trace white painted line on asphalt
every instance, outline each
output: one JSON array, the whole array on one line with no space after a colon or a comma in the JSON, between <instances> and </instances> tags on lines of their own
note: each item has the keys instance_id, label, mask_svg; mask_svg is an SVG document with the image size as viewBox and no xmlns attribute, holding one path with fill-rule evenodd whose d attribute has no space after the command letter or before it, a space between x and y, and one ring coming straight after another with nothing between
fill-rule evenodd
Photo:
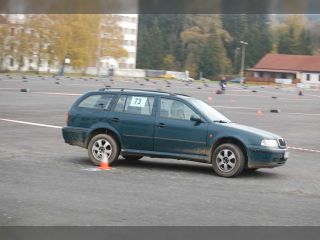
<instances>
[{"instance_id":1,"label":"white painted line on asphalt","mask_svg":"<svg viewBox=\"0 0 320 240\"><path fill-rule=\"evenodd\" d=\"M37 123L31 122L21 121L9 119L0 119L0 121L3 121L17 123L23 124L37 126L42 127L53 128L60 129L63 127L59 126L51 125ZM320 150L316 150L303 148L295 147L289 147L289 146L287 147L288 149L297 150L311 152L320 153ZM96 170L97 169L93 170L93 168L89 168L91 169L84 169L82 170L92 171L98 171Z\"/></svg>"},{"instance_id":2,"label":"white painted line on asphalt","mask_svg":"<svg viewBox=\"0 0 320 240\"><path fill-rule=\"evenodd\" d=\"M44 94L53 95L57 95L72 96L79 96L83 94L73 93L67 93L53 92L32 92L30 93Z\"/></svg>"},{"instance_id":3,"label":"white painted line on asphalt","mask_svg":"<svg viewBox=\"0 0 320 240\"><path fill-rule=\"evenodd\" d=\"M60 129L63 127L52 125L43 124L31 122L21 121L9 119L0 119L0 121L3 121L10 122L23 124L37 126L51 128L55 128Z\"/></svg>"},{"instance_id":4,"label":"white painted line on asphalt","mask_svg":"<svg viewBox=\"0 0 320 240\"><path fill-rule=\"evenodd\" d=\"M306 98L302 98L297 96L296 98L290 98L278 97L278 100L282 100L297 101L314 101L314 99ZM270 98L270 96L264 96L253 94L248 95L242 94L244 95L236 94L228 94L227 92L226 96L230 96L245 97L249 97L266 98Z\"/></svg>"},{"instance_id":5,"label":"white painted line on asphalt","mask_svg":"<svg viewBox=\"0 0 320 240\"><path fill-rule=\"evenodd\" d=\"M225 108L229 109L227 108L232 109L240 109L255 110L261 110L261 108L257 108L247 107L243 107L239 106L241 107L226 106L213 106L211 107L218 108Z\"/></svg>"},{"instance_id":6,"label":"white painted line on asphalt","mask_svg":"<svg viewBox=\"0 0 320 240\"><path fill-rule=\"evenodd\" d=\"M18 90L20 88L0 88L0 90Z\"/></svg>"},{"instance_id":7,"label":"white painted line on asphalt","mask_svg":"<svg viewBox=\"0 0 320 240\"><path fill-rule=\"evenodd\" d=\"M315 150L302 148L296 147L287 147L288 149L297 150L303 151L312 152L320 153L320 150Z\"/></svg>"},{"instance_id":8,"label":"white painted line on asphalt","mask_svg":"<svg viewBox=\"0 0 320 240\"><path fill-rule=\"evenodd\" d=\"M262 108L246 107L238 106L240 107L234 106L220 106L212 105L213 108L220 108L231 109L235 109L252 110L260 110L264 112L268 112L270 111ZM320 113L303 113L287 112L282 112L282 113L290 115L296 115L313 116L320 116Z\"/></svg>"},{"instance_id":9,"label":"white painted line on asphalt","mask_svg":"<svg viewBox=\"0 0 320 240\"><path fill-rule=\"evenodd\" d=\"M289 112L285 114L294 115L298 115L313 116L320 116L320 113L293 113Z\"/></svg>"}]
</instances>

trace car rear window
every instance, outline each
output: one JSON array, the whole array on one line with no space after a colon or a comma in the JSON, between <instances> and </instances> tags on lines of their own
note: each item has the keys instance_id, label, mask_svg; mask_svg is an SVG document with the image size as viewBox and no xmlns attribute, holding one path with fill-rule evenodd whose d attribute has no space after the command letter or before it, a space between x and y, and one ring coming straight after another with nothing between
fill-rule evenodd
<instances>
[{"instance_id":1,"label":"car rear window","mask_svg":"<svg viewBox=\"0 0 320 240\"><path fill-rule=\"evenodd\" d=\"M110 110L112 100L114 97L114 95L108 94L97 94L89 96L83 100L79 103L78 107L83 108L97 109Z\"/></svg>"}]
</instances>

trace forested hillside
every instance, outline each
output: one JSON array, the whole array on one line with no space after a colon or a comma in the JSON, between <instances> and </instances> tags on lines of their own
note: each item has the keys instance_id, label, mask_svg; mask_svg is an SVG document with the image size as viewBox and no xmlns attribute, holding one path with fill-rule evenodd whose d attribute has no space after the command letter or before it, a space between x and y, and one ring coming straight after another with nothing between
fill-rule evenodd
<instances>
[{"instance_id":1,"label":"forested hillside","mask_svg":"<svg viewBox=\"0 0 320 240\"><path fill-rule=\"evenodd\" d=\"M320 31L316 30L320 28L320 23L302 15L295 16L291 15L277 17L266 15L167 15L146 15L139 15L139 29L137 63L137 68L155 69L186 70L190 71L191 76L195 77L199 77L199 72L203 72L203 77L212 78L220 74L236 74L240 72L241 52L241 46L240 41L247 42L245 67L251 67L255 65L260 58L269 52L274 52L290 54L316 54L317 50L320 46Z\"/></svg>"}]
</instances>

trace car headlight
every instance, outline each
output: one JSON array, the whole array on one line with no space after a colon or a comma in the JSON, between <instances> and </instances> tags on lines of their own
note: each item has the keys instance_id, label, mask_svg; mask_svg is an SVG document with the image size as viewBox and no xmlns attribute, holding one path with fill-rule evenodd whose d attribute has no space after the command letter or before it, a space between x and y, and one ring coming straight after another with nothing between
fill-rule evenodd
<instances>
[{"instance_id":1,"label":"car headlight","mask_svg":"<svg viewBox=\"0 0 320 240\"><path fill-rule=\"evenodd\" d=\"M261 145L263 146L270 147L278 147L278 143L277 140L265 139L261 141Z\"/></svg>"}]
</instances>

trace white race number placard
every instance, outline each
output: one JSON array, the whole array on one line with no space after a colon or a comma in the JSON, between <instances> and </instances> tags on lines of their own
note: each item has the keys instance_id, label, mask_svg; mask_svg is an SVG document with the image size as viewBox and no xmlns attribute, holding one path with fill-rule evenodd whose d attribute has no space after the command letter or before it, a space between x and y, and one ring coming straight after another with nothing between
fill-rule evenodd
<instances>
[{"instance_id":1,"label":"white race number placard","mask_svg":"<svg viewBox=\"0 0 320 240\"><path fill-rule=\"evenodd\" d=\"M145 107L147 101L147 97L139 97L133 96L130 103L130 106L135 107Z\"/></svg>"}]
</instances>

